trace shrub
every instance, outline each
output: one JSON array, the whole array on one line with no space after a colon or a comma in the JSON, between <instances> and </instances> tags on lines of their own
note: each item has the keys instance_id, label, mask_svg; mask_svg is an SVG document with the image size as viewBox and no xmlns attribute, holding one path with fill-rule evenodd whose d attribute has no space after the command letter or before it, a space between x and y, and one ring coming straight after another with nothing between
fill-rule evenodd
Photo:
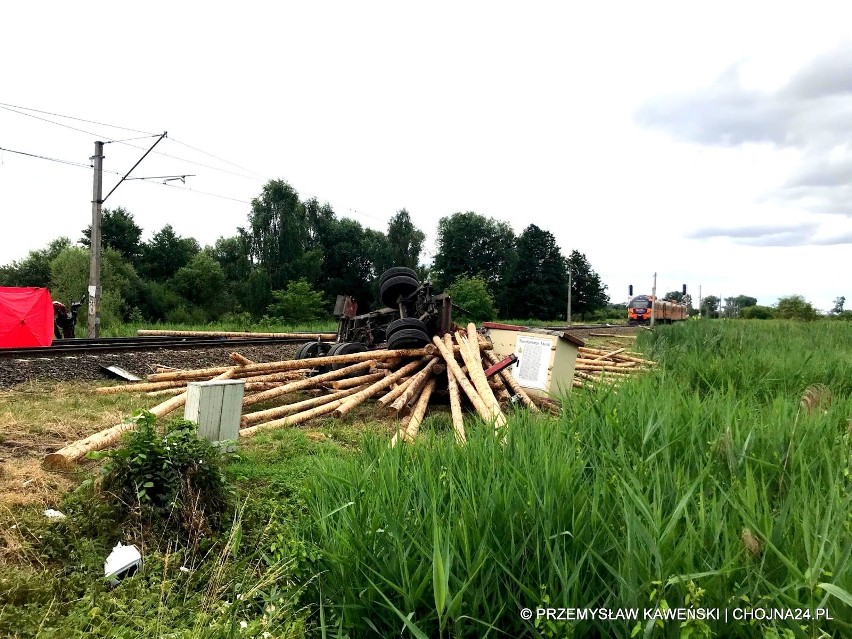
<instances>
[{"instance_id":1,"label":"shrub","mask_svg":"<svg viewBox=\"0 0 852 639\"><path fill-rule=\"evenodd\" d=\"M229 509L230 488L223 472L221 454L211 443L197 437L195 423L183 419L173 420L161 434L155 427L156 418L147 411L136 417L136 428L126 436L123 446L105 455L110 460L104 470L104 489L120 502L133 508L145 523L170 529L183 530L193 537L219 527L222 515Z\"/></svg>"},{"instance_id":2,"label":"shrub","mask_svg":"<svg viewBox=\"0 0 852 639\"><path fill-rule=\"evenodd\" d=\"M448 290L453 302L466 311L465 313L460 312L457 314L476 322L492 320L497 316L493 298L489 292L485 280L478 277L459 277Z\"/></svg>"},{"instance_id":3,"label":"shrub","mask_svg":"<svg viewBox=\"0 0 852 639\"><path fill-rule=\"evenodd\" d=\"M285 291L273 291L272 295L275 301L268 308L270 314L286 322L304 322L321 318L326 315L323 299L324 293L316 290L304 279L289 282Z\"/></svg>"},{"instance_id":4,"label":"shrub","mask_svg":"<svg viewBox=\"0 0 852 639\"><path fill-rule=\"evenodd\" d=\"M740 312L740 316L744 319L773 319L775 316L775 310L770 307L756 305L743 308Z\"/></svg>"},{"instance_id":5,"label":"shrub","mask_svg":"<svg viewBox=\"0 0 852 639\"><path fill-rule=\"evenodd\" d=\"M779 299L776 308L776 317L783 319L792 319L804 321L811 321L817 319L819 315L815 308L800 295L792 295Z\"/></svg>"}]
</instances>

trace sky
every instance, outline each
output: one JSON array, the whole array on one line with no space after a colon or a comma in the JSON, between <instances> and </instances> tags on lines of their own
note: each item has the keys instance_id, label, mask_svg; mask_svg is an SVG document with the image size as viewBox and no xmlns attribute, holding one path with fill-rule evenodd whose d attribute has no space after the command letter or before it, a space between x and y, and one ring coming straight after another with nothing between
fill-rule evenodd
<instances>
[{"instance_id":1,"label":"sky","mask_svg":"<svg viewBox=\"0 0 852 639\"><path fill-rule=\"evenodd\" d=\"M658 295L687 285L691 295L748 295L769 306L785 295L799 294L825 312L841 294L852 301L852 142L852 6L842 2L588 3L435 2L421 5L395 2L155 2L15 3L3 8L5 30L0 45L0 265L23 257L61 235L76 240L91 222L92 170L88 167L96 139L106 143L104 194L134 165L161 132L169 132L130 177L186 176L185 181L141 180L122 182L103 206L129 209L147 239L166 224L206 246L246 224L251 202L268 179L286 179L301 195L330 203L337 214L379 230L403 207L427 236L423 262L434 256L438 219L464 210L509 222L517 234L531 223L552 232L565 255L576 249L586 255L614 302L625 302L630 283L637 293L649 293L656 273ZM77 166L23 155L15 151L81 164Z\"/></svg>"}]
</instances>

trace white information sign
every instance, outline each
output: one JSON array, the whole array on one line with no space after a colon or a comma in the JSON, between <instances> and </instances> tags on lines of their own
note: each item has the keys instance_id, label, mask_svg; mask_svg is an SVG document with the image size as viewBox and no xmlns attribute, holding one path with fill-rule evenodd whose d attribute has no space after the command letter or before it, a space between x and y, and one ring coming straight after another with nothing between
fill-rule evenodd
<instances>
[{"instance_id":1,"label":"white information sign","mask_svg":"<svg viewBox=\"0 0 852 639\"><path fill-rule=\"evenodd\" d=\"M550 362L550 355L552 343L550 339L518 336L516 342L515 354L519 361L513 368L513 374L518 383L525 387L547 390L547 379Z\"/></svg>"}]
</instances>

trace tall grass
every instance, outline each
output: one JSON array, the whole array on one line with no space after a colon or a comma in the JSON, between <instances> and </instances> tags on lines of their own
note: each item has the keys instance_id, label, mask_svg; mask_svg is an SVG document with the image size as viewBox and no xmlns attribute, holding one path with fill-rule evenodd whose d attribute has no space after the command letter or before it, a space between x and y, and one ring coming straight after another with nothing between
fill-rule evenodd
<instances>
[{"instance_id":1,"label":"tall grass","mask_svg":"<svg viewBox=\"0 0 852 639\"><path fill-rule=\"evenodd\" d=\"M660 370L621 387L617 394L576 392L564 401L564 415L558 419L518 413L511 417L504 445L485 426L474 429L467 447L456 446L450 433L436 433L413 445L389 449L385 438L367 438L360 456L322 461L309 501L315 542L322 551L319 578L324 616L350 637L403 635L421 637L544 636L770 636L778 630L797 636L852 636L852 469L848 419L852 417L850 333L842 324L694 323L666 328L646 337ZM833 622L667 622L564 622L520 619L521 608L553 607L660 608L692 606L719 608L753 606L766 608L829 607ZM827 383L836 397L830 408L810 415L799 409L799 399L807 384Z\"/></svg>"}]
</instances>

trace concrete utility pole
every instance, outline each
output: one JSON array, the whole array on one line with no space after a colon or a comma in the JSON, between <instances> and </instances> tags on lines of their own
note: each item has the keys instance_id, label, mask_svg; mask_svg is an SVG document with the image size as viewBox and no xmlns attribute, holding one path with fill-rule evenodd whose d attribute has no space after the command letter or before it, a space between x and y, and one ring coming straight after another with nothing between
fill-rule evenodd
<instances>
[{"instance_id":1,"label":"concrete utility pole","mask_svg":"<svg viewBox=\"0 0 852 639\"><path fill-rule=\"evenodd\" d=\"M99 315L101 291L100 281L101 277L101 257L102 253L101 230L103 167L103 151L104 143L100 141L95 141L95 153L91 158L94 162L93 192L92 207L92 220L90 238L90 260L88 298L88 338L98 338L100 319Z\"/></svg>"},{"instance_id":2,"label":"concrete utility pole","mask_svg":"<svg viewBox=\"0 0 852 639\"><path fill-rule=\"evenodd\" d=\"M702 316L702 289L700 284L699 286L699 304L698 308L699 312L699 320Z\"/></svg>"},{"instance_id":3,"label":"concrete utility pole","mask_svg":"<svg viewBox=\"0 0 852 639\"><path fill-rule=\"evenodd\" d=\"M656 293L656 284L657 274L655 271L653 278L652 297L651 312L650 327L653 329L655 322Z\"/></svg>"},{"instance_id":4,"label":"concrete utility pole","mask_svg":"<svg viewBox=\"0 0 852 639\"><path fill-rule=\"evenodd\" d=\"M567 311L566 315L567 323L570 327L571 321L571 297L572 277L569 269L568 276L568 290L567 307Z\"/></svg>"}]
</instances>

